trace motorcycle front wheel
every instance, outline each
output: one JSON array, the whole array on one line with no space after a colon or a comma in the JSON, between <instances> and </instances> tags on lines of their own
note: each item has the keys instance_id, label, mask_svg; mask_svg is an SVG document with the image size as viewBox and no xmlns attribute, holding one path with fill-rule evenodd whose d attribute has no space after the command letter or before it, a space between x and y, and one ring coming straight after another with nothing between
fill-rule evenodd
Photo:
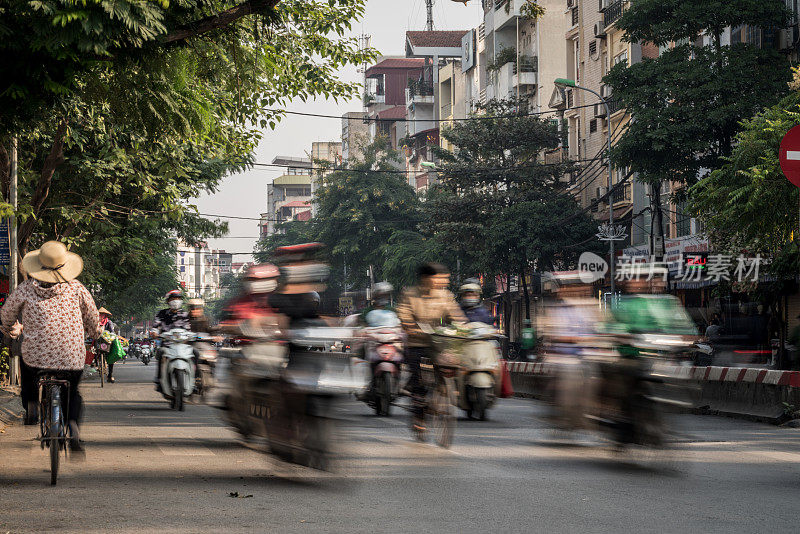
<instances>
[{"instance_id":1,"label":"motorcycle front wheel","mask_svg":"<svg viewBox=\"0 0 800 534\"><path fill-rule=\"evenodd\" d=\"M174 409L180 411L184 411L184 372L177 369L174 373L174 382L175 386L173 390L173 397Z\"/></svg>"}]
</instances>

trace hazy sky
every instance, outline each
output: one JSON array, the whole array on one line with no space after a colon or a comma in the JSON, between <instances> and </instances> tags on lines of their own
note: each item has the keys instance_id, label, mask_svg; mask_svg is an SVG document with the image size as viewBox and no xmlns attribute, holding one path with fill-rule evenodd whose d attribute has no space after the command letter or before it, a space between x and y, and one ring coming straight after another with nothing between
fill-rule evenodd
<instances>
[{"instance_id":1,"label":"hazy sky","mask_svg":"<svg viewBox=\"0 0 800 534\"><path fill-rule=\"evenodd\" d=\"M404 55L405 30L425 30L426 14L424 0L368 0L365 17L354 25L354 34L365 33L372 36L372 45L385 55ZM266 185L282 173L280 169L261 168L226 177L217 194L203 196L196 201L201 213L256 218L266 209ZM270 164L275 155L305 156L314 141L340 141L341 121L336 119L303 117L288 115L274 131L267 130L256 152L256 161ZM467 6L448 0L436 0L434 7L434 21L437 30L465 30L478 26L483 19L479 0L471 0ZM232 252L250 252L258 238L258 221L230 219L229 223L230 231L227 238L210 240L209 246ZM362 110L361 100L357 98L351 102L338 104L332 101L320 100L307 103L293 102L286 109L341 116L345 112ZM340 73L341 79L361 81L362 75L353 68ZM236 255L233 261L251 261L248 255Z\"/></svg>"}]
</instances>

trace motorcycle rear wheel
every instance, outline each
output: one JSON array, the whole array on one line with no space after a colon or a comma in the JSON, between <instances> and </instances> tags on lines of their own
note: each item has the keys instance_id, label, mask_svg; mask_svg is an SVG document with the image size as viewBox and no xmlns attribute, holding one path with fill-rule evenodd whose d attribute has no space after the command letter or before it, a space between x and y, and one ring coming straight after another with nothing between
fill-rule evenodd
<instances>
[{"instance_id":1,"label":"motorcycle rear wheel","mask_svg":"<svg viewBox=\"0 0 800 534\"><path fill-rule=\"evenodd\" d=\"M389 416L391 409L391 400L393 385L393 376L388 372L384 372L376 377L375 392L375 411L378 416Z\"/></svg>"}]
</instances>

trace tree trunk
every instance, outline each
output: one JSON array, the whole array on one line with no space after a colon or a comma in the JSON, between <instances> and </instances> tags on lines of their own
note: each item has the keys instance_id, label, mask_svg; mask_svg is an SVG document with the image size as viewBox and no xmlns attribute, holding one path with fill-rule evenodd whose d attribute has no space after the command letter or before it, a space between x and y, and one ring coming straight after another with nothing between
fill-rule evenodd
<instances>
[{"instance_id":1,"label":"tree trunk","mask_svg":"<svg viewBox=\"0 0 800 534\"><path fill-rule=\"evenodd\" d=\"M53 145L43 165L35 191L31 199L32 216L28 217L19 230L18 243L21 254L26 252L30 239L34 232L39 217L45 206L54 173L60 164L64 162L64 146L67 124L67 117L62 117L55 134Z\"/></svg>"},{"instance_id":2,"label":"tree trunk","mask_svg":"<svg viewBox=\"0 0 800 534\"><path fill-rule=\"evenodd\" d=\"M520 274L524 294L526 314L526 319L529 320L531 319L530 306L530 297L526 277L524 269L521 269Z\"/></svg>"},{"instance_id":3,"label":"tree trunk","mask_svg":"<svg viewBox=\"0 0 800 534\"><path fill-rule=\"evenodd\" d=\"M663 262L663 254L665 242L664 233L664 228L663 213L661 199L661 190L662 184L659 183L652 186L652 196L651 200L652 212L652 223L651 223L654 247L653 252L656 262ZM655 249L656 238L660 238L661 247Z\"/></svg>"},{"instance_id":4,"label":"tree trunk","mask_svg":"<svg viewBox=\"0 0 800 534\"><path fill-rule=\"evenodd\" d=\"M510 281L511 275L506 275L506 285L504 298L505 320L504 332L509 342L510 342L510 330L511 308L512 310L511 302Z\"/></svg>"}]
</instances>

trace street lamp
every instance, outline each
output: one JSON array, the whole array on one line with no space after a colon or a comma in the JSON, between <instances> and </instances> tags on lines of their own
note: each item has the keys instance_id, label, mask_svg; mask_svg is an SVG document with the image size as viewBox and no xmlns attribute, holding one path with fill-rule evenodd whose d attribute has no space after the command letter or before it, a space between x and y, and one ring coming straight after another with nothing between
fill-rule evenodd
<instances>
[{"instance_id":1,"label":"street lamp","mask_svg":"<svg viewBox=\"0 0 800 534\"><path fill-rule=\"evenodd\" d=\"M609 121L607 129L608 191L607 191L609 206L609 226L613 228L614 224L614 214L612 189L613 185L613 178L610 160L610 154L612 146L612 137L610 123L611 114L607 99L597 92L589 88L577 85L574 80L562 78L557 78L554 82L555 86L560 90L563 96L565 88L569 87L575 89L583 90L591 93L598 97L602 102L605 108L607 120ZM615 292L615 239L609 239L609 248L610 262L609 266L610 284L612 299Z\"/></svg>"}]
</instances>

